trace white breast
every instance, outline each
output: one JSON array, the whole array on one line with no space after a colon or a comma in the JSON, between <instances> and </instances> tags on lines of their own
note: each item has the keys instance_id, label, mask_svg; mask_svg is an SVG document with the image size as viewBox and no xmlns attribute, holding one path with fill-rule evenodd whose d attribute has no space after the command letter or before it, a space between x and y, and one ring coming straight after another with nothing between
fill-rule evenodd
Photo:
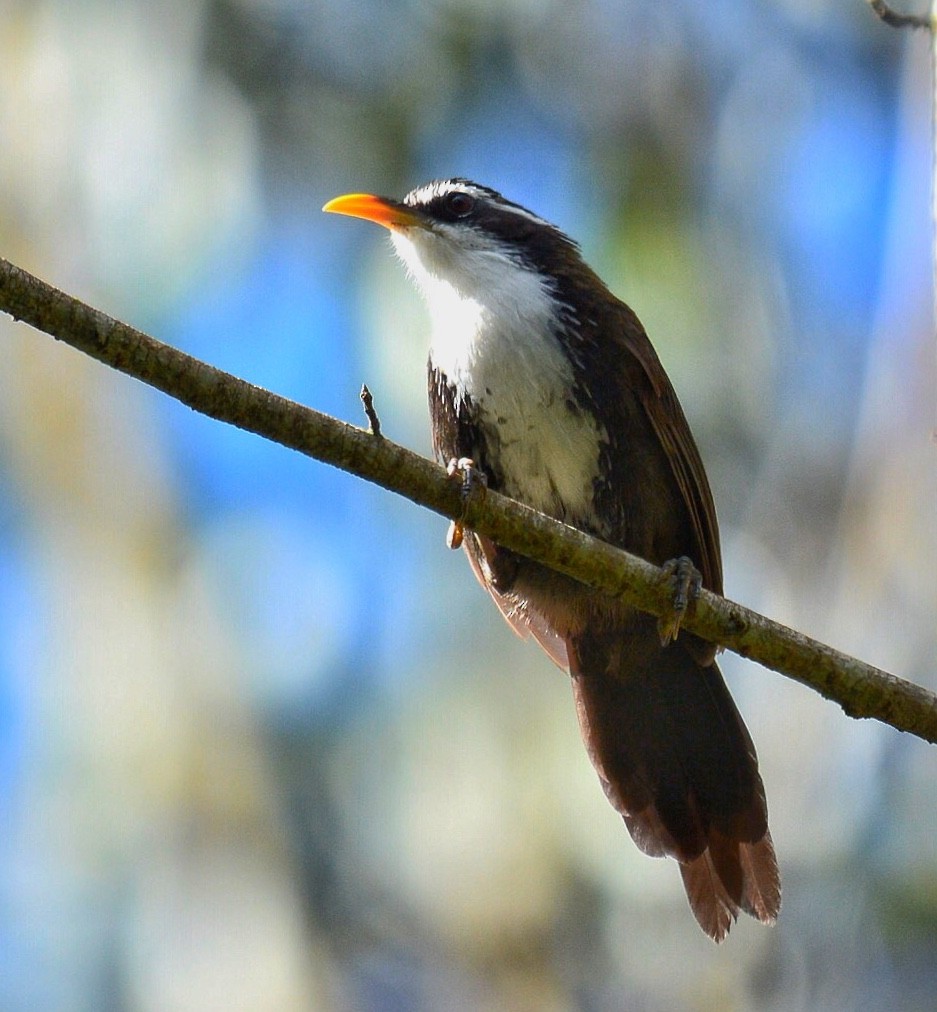
<instances>
[{"instance_id":1,"label":"white breast","mask_svg":"<svg viewBox=\"0 0 937 1012\"><path fill-rule=\"evenodd\" d=\"M394 234L395 245L425 295L432 319L431 361L461 393L467 393L500 438L500 466L505 479L505 492L540 510L573 522L591 512L595 481L599 473L599 443L607 437L590 412L579 411L573 401L573 369L551 327L555 312L553 298L536 274L492 249L459 250L458 268L438 261L447 255L446 243L438 243L439 249L427 251L425 240L417 251L406 235Z\"/></svg>"}]
</instances>

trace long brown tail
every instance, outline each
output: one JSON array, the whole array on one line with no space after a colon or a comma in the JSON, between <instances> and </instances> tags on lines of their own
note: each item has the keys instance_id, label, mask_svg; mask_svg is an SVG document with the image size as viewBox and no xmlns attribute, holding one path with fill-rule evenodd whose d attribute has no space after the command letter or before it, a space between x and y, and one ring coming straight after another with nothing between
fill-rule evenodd
<instances>
[{"instance_id":1,"label":"long brown tail","mask_svg":"<svg viewBox=\"0 0 937 1012\"><path fill-rule=\"evenodd\" d=\"M651 619L637 636L586 632L567 643L575 698L583 739L610 802L620 812L636 844L648 855L674 857L679 863L690 907L703 930L716 941L723 941L741 909L764 923L774 923L780 908L780 877L768 827L765 796L753 743L715 663L704 666L695 661L682 638L662 649Z\"/></svg>"}]
</instances>

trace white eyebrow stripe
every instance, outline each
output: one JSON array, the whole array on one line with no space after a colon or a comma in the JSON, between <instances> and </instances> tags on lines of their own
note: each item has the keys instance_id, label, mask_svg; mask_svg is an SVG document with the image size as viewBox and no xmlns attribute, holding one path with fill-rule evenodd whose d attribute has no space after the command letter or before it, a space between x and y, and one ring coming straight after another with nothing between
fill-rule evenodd
<instances>
[{"instance_id":1,"label":"white eyebrow stripe","mask_svg":"<svg viewBox=\"0 0 937 1012\"><path fill-rule=\"evenodd\" d=\"M540 225L548 227L552 229L556 227L552 223L521 206L508 201L504 206L514 214Z\"/></svg>"},{"instance_id":2,"label":"white eyebrow stripe","mask_svg":"<svg viewBox=\"0 0 937 1012\"><path fill-rule=\"evenodd\" d=\"M404 203L410 206L419 206L452 192L462 192L482 200L493 200L492 195L490 191L472 185L451 180L436 180L412 190L404 199ZM539 225L554 228L553 224L521 206L499 197L498 202L504 209L520 217Z\"/></svg>"}]
</instances>

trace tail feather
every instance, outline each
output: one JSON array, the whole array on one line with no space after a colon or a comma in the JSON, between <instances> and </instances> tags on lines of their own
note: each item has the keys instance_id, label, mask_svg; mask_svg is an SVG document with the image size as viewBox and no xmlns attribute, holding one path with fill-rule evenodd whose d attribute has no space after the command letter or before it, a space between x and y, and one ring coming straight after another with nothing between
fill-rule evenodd
<instances>
[{"instance_id":1,"label":"tail feather","mask_svg":"<svg viewBox=\"0 0 937 1012\"><path fill-rule=\"evenodd\" d=\"M716 869L712 851L707 848L700 856L691 861L681 863L680 868L684 886L691 909L701 928L717 942L723 941L738 916L739 908L738 902L722 879L720 871Z\"/></svg>"},{"instance_id":2,"label":"tail feather","mask_svg":"<svg viewBox=\"0 0 937 1012\"><path fill-rule=\"evenodd\" d=\"M577 710L585 744L611 804L620 812L636 844L649 855L677 858L690 905L702 929L717 942L723 940L741 909L764 923L774 923L780 907L780 879L767 822L766 801L752 741L716 665L701 666L680 641L662 649L650 623L646 634L624 640L620 635L587 633L567 643Z\"/></svg>"},{"instance_id":3,"label":"tail feather","mask_svg":"<svg viewBox=\"0 0 937 1012\"><path fill-rule=\"evenodd\" d=\"M775 924L780 910L781 894L780 876L770 832L766 832L765 836L757 843L740 846L740 858L747 887L743 896L743 909L751 916L766 924Z\"/></svg>"},{"instance_id":4,"label":"tail feather","mask_svg":"<svg viewBox=\"0 0 937 1012\"><path fill-rule=\"evenodd\" d=\"M714 831L709 845L697 858L689 862L681 862L680 869L690 906L701 928L717 942L723 941L741 909L764 924L775 924L780 906L780 881L770 833L756 843L733 843Z\"/></svg>"}]
</instances>

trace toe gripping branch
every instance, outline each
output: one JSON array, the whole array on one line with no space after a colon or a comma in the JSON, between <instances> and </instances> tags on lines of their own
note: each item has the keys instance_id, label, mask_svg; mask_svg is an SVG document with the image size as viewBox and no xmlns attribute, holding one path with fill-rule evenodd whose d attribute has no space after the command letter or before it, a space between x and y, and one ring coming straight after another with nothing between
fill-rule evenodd
<instances>
[{"instance_id":1,"label":"toe gripping branch","mask_svg":"<svg viewBox=\"0 0 937 1012\"><path fill-rule=\"evenodd\" d=\"M451 458L446 469L449 477L460 481L460 494L463 508L462 517L451 521L447 532L446 541L447 547L454 550L460 548L464 539L464 520L466 510L473 495L483 495L487 490L487 478L471 458Z\"/></svg>"},{"instance_id":2,"label":"toe gripping branch","mask_svg":"<svg viewBox=\"0 0 937 1012\"><path fill-rule=\"evenodd\" d=\"M684 618L697 599L702 585L702 576L689 557L683 556L664 562L662 568L665 574L664 579L669 586L672 595L670 609L658 618L658 630L662 646L666 646L677 638Z\"/></svg>"}]
</instances>

